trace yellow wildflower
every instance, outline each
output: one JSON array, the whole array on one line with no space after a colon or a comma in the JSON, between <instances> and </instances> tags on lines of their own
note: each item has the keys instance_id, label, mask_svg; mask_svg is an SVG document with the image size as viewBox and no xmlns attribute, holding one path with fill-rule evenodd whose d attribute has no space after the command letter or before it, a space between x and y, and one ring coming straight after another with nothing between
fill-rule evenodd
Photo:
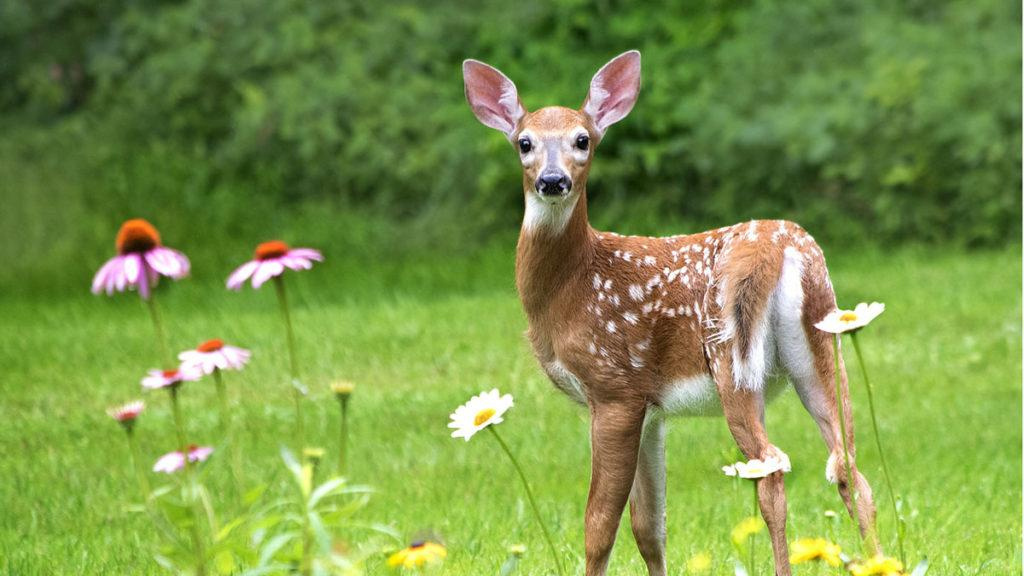
<instances>
[{"instance_id":1,"label":"yellow wildflower","mask_svg":"<svg viewBox=\"0 0 1024 576\"><path fill-rule=\"evenodd\" d=\"M765 525L759 517L748 517L735 526L731 533L732 541L737 546L744 546L748 538L762 531Z\"/></svg>"},{"instance_id":2,"label":"yellow wildflower","mask_svg":"<svg viewBox=\"0 0 1024 576\"><path fill-rule=\"evenodd\" d=\"M526 551L525 545L519 544L515 544L508 547L508 553L513 556L520 557L524 555Z\"/></svg>"},{"instance_id":3,"label":"yellow wildflower","mask_svg":"<svg viewBox=\"0 0 1024 576\"><path fill-rule=\"evenodd\" d=\"M704 552L693 555L686 563L686 569L688 573L700 573L705 572L711 568L711 559L710 555Z\"/></svg>"},{"instance_id":4,"label":"yellow wildflower","mask_svg":"<svg viewBox=\"0 0 1024 576\"><path fill-rule=\"evenodd\" d=\"M841 565L842 561L840 557L841 551L839 546L821 538L813 539L800 539L793 542L790 546L791 555L789 560L793 564L799 564L817 560L827 562L830 566L837 567Z\"/></svg>"},{"instance_id":5,"label":"yellow wildflower","mask_svg":"<svg viewBox=\"0 0 1024 576\"><path fill-rule=\"evenodd\" d=\"M350 396L354 390L355 385L351 382L347 381L337 381L330 384L330 386L333 393L340 398Z\"/></svg>"},{"instance_id":6,"label":"yellow wildflower","mask_svg":"<svg viewBox=\"0 0 1024 576\"><path fill-rule=\"evenodd\" d=\"M408 547L398 551L391 555L387 561L388 566L393 568L400 567L407 569L418 568L428 564L438 563L447 556L447 550L441 545L436 543L425 541L415 541Z\"/></svg>"}]
</instances>

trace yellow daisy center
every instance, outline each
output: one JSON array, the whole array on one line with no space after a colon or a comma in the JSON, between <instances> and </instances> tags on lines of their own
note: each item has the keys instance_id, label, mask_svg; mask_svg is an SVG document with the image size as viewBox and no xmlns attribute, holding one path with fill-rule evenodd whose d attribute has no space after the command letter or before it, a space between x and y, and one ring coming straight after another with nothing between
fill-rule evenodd
<instances>
[{"instance_id":1,"label":"yellow daisy center","mask_svg":"<svg viewBox=\"0 0 1024 576\"><path fill-rule=\"evenodd\" d=\"M846 311L840 316L839 320L845 322L851 322L857 320L858 317L856 313L850 311Z\"/></svg>"},{"instance_id":2,"label":"yellow daisy center","mask_svg":"<svg viewBox=\"0 0 1024 576\"><path fill-rule=\"evenodd\" d=\"M493 408L485 408L477 413L474 419L474 425L479 426L488 421L496 412Z\"/></svg>"}]
</instances>

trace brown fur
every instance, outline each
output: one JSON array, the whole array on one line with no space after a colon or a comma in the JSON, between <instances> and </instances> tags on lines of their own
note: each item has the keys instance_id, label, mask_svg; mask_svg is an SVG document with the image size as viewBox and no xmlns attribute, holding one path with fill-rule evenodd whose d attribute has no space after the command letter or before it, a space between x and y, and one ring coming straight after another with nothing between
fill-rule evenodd
<instances>
[{"instance_id":1,"label":"brown fur","mask_svg":"<svg viewBox=\"0 0 1024 576\"><path fill-rule=\"evenodd\" d=\"M627 112L639 87L639 53L628 53L613 60L595 76L585 107L598 115L554 106L529 113L509 99L517 96L514 85L497 70L469 60L465 65L467 96L483 123L502 129L514 144L522 134L536 144L536 152L521 155L527 211L517 248L516 283L529 324L528 336L538 360L556 385L588 406L591 414L592 476L586 511L586 575L604 575L624 505L629 500L634 537L652 576L666 575L664 519L664 431L658 409L680 397L684 408L698 413L710 407L699 386L708 378L736 442L747 458L764 458L778 454L763 428L770 361L790 362L772 341L785 323L797 317L811 361L793 386L818 425L832 456L842 456L830 336L812 327L836 305L821 249L798 225L783 221L755 221L695 234L658 238L620 235L591 229L588 221L586 188L590 164L604 129ZM790 574L785 532L786 503L782 473L757 481L761 510L771 535L777 575ZM878 549L873 535L874 509L869 486L853 465L854 484L860 494L858 520L871 548ZM799 267L802 308L779 311L781 279L787 260ZM573 185L558 198L542 197L536 187L541 172L554 167L569 176ZM845 372L840 357L843 411L852 421ZM839 490L849 509L852 495L846 474L838 470ZM593 142L585 155L572 147L582 130ZM852 423L846 432L852 459L854 453ZM495 120L493 110L514 111Z\"/></svg>"}]
</instances>

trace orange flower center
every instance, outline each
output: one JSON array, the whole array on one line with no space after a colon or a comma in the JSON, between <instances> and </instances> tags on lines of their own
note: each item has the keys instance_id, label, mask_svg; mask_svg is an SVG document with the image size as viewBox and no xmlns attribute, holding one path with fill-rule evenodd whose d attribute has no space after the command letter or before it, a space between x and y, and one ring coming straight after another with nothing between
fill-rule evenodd
<instances>
[{"instance_id":1,"label":"orange flower center","mask_svg":"<svg viewBox=\"0 0 1024 576\"><path fill-rule=\"evenodd\" d=\"M479 426L488 420L495 414L495 410L491 408L487 408L482 410L477 413L474 419L474 425Z\"/></svg>"},{"instance_id":2,"label":"orange flower center","mask_svg":"<svg viewBox=\"0 0 1024 576\"><path fill-rule=\"evenodd\" d=\"M178 370L166 370L162 373L165 378L175 378L178 374Z\"/></svg>"},{"instance_id":3,"label":"orange flower center","mask_svg":"<svg viewBox=\"0 0 1024 576\"><path fill-rule=\"evenodd\" d=\"M224 344L221 339L211 339L200 344L196 349L196 350L200 352L207 353L217 351L223 348Z\"/></svg>"},{"instance_id":4,"label":"orange flower center","mask_svg":"<svg viewBox=\"0 0 1024 576\"><path fill-rule=\"evenodd\" d=\"M122 255L130 253L142 253L162 244L159 233L154 226L144 219L132 219L123 223L116 238L116 248L118 253Z\"/></svg>"},{"instance_id":5,"label":"orange flower center","mask_svg":"<svg viewBox=\"0 0 1024 576\"><path fill-rule=\"evenodd\" d=\"M288 252L290 248L285 242L277 240L272 240L258 245L255 251L255 260L266 260L282 256Z\"/></svg>"},{"instance_id":6,"label":"orange flower center","mask_svg":"<svg viewBox=\"0 0 1024 576\"><path fill-rule=\"evenodd\" d=\"M858 317L856 313L848 311L843 313L838 320L845 322L851 322L857 320Z\"/></svg>"}]
</instances>

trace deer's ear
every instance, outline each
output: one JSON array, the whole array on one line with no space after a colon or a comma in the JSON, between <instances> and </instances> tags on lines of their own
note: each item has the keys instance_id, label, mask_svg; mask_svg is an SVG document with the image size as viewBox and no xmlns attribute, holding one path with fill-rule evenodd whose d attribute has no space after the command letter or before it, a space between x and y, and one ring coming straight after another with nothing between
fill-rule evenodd
<instances>
[{"instance_id":1,"label":"deer's ear","mask_svg":"<svg viewBox=\"0 0 1024 576\"><path fill-rule=\"evenodd\" d=\"M520 102L515 84L498 70L482 62L470 59L464 61L463 68L466 97L476 117L485 125L503 132L510 139L526 110Z\"/></svg>"},{"instance_id":2,"label":"deer's ear","mask_svg":"<svg viewBox=\"0 0 1024 576\"><path fill-rule=\"evenodd\" d=\"M592 120L601 136L609 126L625 117L633 107L639 93L641 61L640 52L633 50L617 56L602 67L592 79L589 92L582 109Z\"/></svg>"}]
</instances>

